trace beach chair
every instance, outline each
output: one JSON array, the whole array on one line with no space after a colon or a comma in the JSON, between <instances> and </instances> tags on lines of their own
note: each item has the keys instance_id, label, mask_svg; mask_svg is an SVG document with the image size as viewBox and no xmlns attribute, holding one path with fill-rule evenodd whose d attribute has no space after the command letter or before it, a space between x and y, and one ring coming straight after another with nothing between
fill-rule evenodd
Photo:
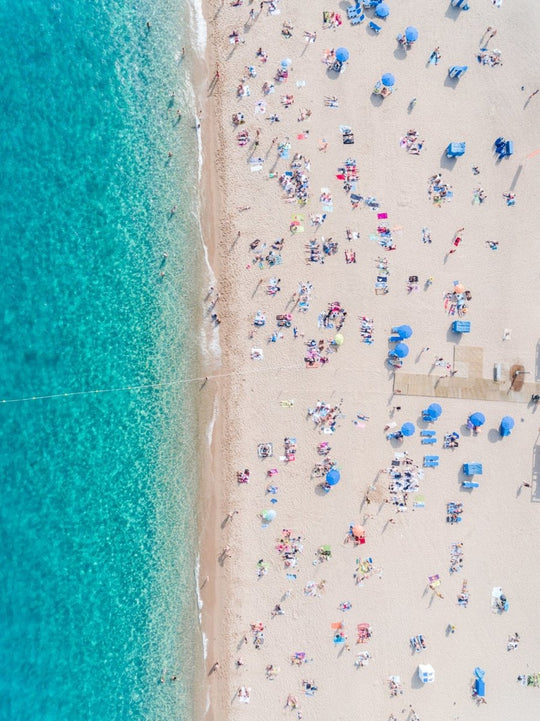
<instances>
[{"instance_id":1,"label":"beach chair","mask_svg":"<svg viewBox=\"0 0 540 721\"><path fill-rule=\"evenodd\" d=\"M470 9L470 7L467 1L468 0L451 0L451 6L458 9L466 11Z\"/></svg>"},{"instance_id":2,"label":"beach chair","mask_svg":"<svg viewBox=\"0 0 540 721\"><path fill-rule=\"evenodd\" d=\"M470 331L471 325L469 321L456 320L452 324L452 331L456 333L469 333Z\"/></svg>"},{"instance_id":3,"label":"beach chair","mask_svg":"<svg viewBox=\"0 0 540 721\"><path fill-rule=\"evenodd\" d=\"M468 476L479 475L483 475L483 467L481 463L463 463L463 470L464 474Z\"/></svg>"},{"instance_id":4,"label":"beach chair","mask_svg":"<svg viewBox=\"0 0 540 721\"><path fill-rule=\"evenodd\" d=\"M375 23L376 22L370 21L369 24L369 28L374 31L374 33L378 35L382 29L383 28Z\"/></svg>"},{"instance_id":5,"label":"beach chair","mask_svg":"<svg viewBox=\"0 0 540 721\"><path fill-rule=\"evenodd\" d=\"M363 4L364 8L374 8L379 4L380 0L363 0Z\"/></svg>"},{"instance_id":6,"label":"beach chair","mask_svg":"<svg viewBox=\"0 0 540 721\"><path fill-rule=\"evenodd\" d=\"M424 456L423 463L423 467L438 467L439 463L439 456Z\"/></svg>"},{"instance_id":7,"label":"beach chair","mask_svg":"<svg viewBox=\"0 0 540 721\"><path fill-rule=\"evenodd\" d=\"M354 5L356 6L349 6L347 9L347 15L349 19L351 19L355 18L358 14L359 10L358 6Z\"/></svg>"},{"instance_id":8,"label":"beach chair","mask_svg":"<svg viewBox=\"0 0 540 721\"><path fill-rule=\"evenodd\" d=\"M436 431L432 430L422 430L420 433L421 436L426 437L433 437L436 435ZM425 411L423 411L423 414L427 412Z\"/></svg>"},{"instance_id":9,"label":"beach chair","mask_svg":"<svg viewBox=\"0 0 540 721\"><path fill-rule=\"evenodd\" d=\"M365 15L363 14L364 13L356 15L353 19L352 17L351 23L352 25L356 25L362 23L365 19Z\"/></svg>"},{"instance_id":10,"label":"beach chair","mask_svg":"<svg viewBox=\"0 0 540 721\"><path fill-rule=\"evenodd\" d=\"M467 489L471 489L478 488L480 484L476 482L470 481L463 481L462 483L462 487Z\"/></svg>"},{"instance_id":11,"label":"beach chair","mask_svg":"<svg viewBox=\"0 0 540 721\"><path fill-rule=\"evenodd\" d=\"M421 443L421 444L425 445L429 445L433 444L437 442L437 440L435 437L432 437L428 438L422 438Z\"/></svg>"}]
</instances>

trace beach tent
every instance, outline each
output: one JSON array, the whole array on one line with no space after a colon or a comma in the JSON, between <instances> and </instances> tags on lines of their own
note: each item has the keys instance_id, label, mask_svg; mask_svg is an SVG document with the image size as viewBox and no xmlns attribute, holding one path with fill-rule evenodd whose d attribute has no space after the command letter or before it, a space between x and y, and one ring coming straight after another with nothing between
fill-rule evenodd
<instances>
[{"instance_id":1,"label":"beach tent","mask_svg":"<svg viewBox=\"0 0 540 721\"><path fill-rule=\"evenodd\" d=\"M396 333L402 340L408 338L412 336L413 332L410 326L406 325L400 325L392 328L392 333Z\"/></svg>"},{"instance_id":2,"label":"beach tent","mask_svg":"<svg viewBox=\"0 0 540 721\"><path fill-rule=\"evenodd\" d=\"M435 680L435 676L433 667L429 664L419 664L418 669L418 673L420 680L424 683L431 683Z\"/></svg>"},{"instance_id":3,"label":"beach tent","mask_svg":"<svg viewBox=\"0 0 540 721\"><path fill-rule=\"evenodd\" d=\"M412 436L415 432L415 428L414 424L410 422L407 422L402 425L401 429L401 433L405 436Z\"/></svg>"},{"instance_id":4,"label":"beach tent","mask_svg":"<svg viewBox=\"0 0 540 721\"><path fill-rule=\"evenodd\" d=\"M390 87L394 86L395 82L395 78L393 74L389 73L385 73L384 75L383 73L381 80L382 84L386 87Z\"/></svg>"},{"instance_id":5,"label":"beach tent","mask_svg":"<svg viewBox=\"0 0 540 721\"><path fill-rule=\"evenodd\" d=\"M502 418L499 429L500 435L504 437L510 435L511 431L514 427L515 423L513 418L509 416L506 416Z\"/></svg>"},{"instance_id":6,"label":"beach tent","mask_svg":"<svg viewBox=\"0 0 540 721\"><path fill-rule=\"evenodd\" d=\"M405 30L405 38L408 43L412 43L416 41L418 38L419 34L417 29L413 26L408 26Z\"/></svg>"},{"instance_id":7,"label":"beach tent","mask_svg":"<svg viewBox=\"0 0 540 721\"><path fill-rule=\"evenodd\" d=\"M336 486L339 482L341 477L340 473L337 469L333 468L326 474L326 483L330 486Z\"/></svg>"},{"instance_id":8,"label":"beach tent","mask_svg":"<svg viewBox=\"0 0 540 721\"><path fill-rule=\"evenodd\" d=\"M433 421L438 419L442 413L442 407L437 403L433 403L428 406L426 411L426 415L430 417L428 418Z\"/></svg>"},{"instance_id":9,"label":"beach tent","mask_svg":"<svg viewBox=\"0 0 540 721\"><path fill-rule=\"evenodd\" d=\"M379 17L381 18L385 18L390 14L390 10L388 6L385 2L381 2L376 6L375 10L375 14Z\"/></svg>"},{"instance_id":10,"label":"beach tent","mask_svg":"<svg viewBox=\"0 0 540 721\"><path fill-rule=\"evenodd\" d=\"M471 414L469 418L470 423L474 426L478 427L482 426L485 422L485 417L482 413L478 412L474 412L476 413Z\"/></svg>"},{"instance_id":11,"label":"beach tent","mask_svg":"<svg viewBox=\"0 0 540 721\"><path fill-rule=\"evenodd\" d=\"M346 48L342 47L339 47L335 52L335 57L338 62L342 63L346 62L349 58L349 52Z\"/></svg>"},{"instance_id":12,"label":"beach tent","mask_svg":"<svg viewBox=\"0 0 540 721\"><path fill-rule=\"evenodd\" d=\"M395 356L399 358L405 358L409 353L409 347L405 343L399 342L395 347L389 354Z\"/></svg>"}]
</instances>

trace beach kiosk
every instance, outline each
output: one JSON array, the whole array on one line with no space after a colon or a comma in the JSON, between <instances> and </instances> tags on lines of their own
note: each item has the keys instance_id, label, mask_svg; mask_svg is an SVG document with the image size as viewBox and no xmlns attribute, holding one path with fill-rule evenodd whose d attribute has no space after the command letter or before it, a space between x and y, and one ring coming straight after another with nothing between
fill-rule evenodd
<instances>
[{"instance_id":1,"label":"beach kiosk","mask_svg":"<svg viewBox=\"0 0 540 721\"><path fill-rule=\"evenodd\" d=\"M465 142L452 142L447 146L446 153L447 158L461 157L465 154L466 144Z\"/></svg>"},{"instance_id":2,"label":"beach kiosk","mask_svg":"<svg viewBox=\"0 0 540 721\"><path fill-rule=\"evenodd\" d=\"M422 683L432 683L435 679L435 675L433 667L429 664L419 664L418 669L418 675Z\"/></svg>"}]
</instances>

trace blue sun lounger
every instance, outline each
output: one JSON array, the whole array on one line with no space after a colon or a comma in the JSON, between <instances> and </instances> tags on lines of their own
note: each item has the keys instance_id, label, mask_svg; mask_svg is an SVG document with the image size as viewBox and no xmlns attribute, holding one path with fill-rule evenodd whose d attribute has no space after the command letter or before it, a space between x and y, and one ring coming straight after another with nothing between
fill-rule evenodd
<instances>
[{"instance_id":1,"label":"blue sun lounger","mask_svg":"<svg viewBox=\"0 0 540 721\"><path fill-rule=\"evenodd\" d=\"M463 463L463 471L466 475L470 476L475 475L483 475L483 468L481 463Z\"/></svg>"},{"instance_id":2,"label":"blue sun lounger","mask_svg":"<svg viewBox=\"0 0 540 721\"><path fill-rule=\"evenodd\" d=\"M436 431L432 430L422 430L420 433L421 436L426 437L433 437L436 435Z\"/></svg>"},{"instance_id":3,"label":"blue sun lounger","mask_svg":"<svg viewBox=\"0 0 540 721\"><path fill-rule=\"evenodd\" d=\"M362 23L365 19L365 14L361 13L352 18L351 19L351 23L352 25L356 25Z\"/></svg>"},{"instance_id":4,"label":"blue sun lounger","mask_svg":"<svg viewBox=\"0 0 540 721\"><path fill-rule=\"evenodd\" d=\"M372 30L377 34L379 34L382 29L381 26L377 25L375 22L371 21L370 20L369 27Z\"/></svg>"},{"instance_id":5,"label":"blue sun lounger","mask_svg":"<svg viewBox=\"0 0 540 721\"><path fill-rule=\"evenodd\" d=\"M425 445L429 445L437 442L437 438L433 437L428 437L430 438L423 438L422 437L421 444Z\"/></svg>"},{"instance_id":6,"label":"blue sun lounger","mask_svg":"<svg viewBox=\"0 0 540 721\"><path fill-rule=\"evenodd\" d=\"M423 463L423 467L437 467L439 464L439 456L424 456Z\"/></svg>"},{"instance_id":7,"label":"blue sun lounger","mask_svg":"<svg viewBox=\"0 0 540 721\"><path fill-rule=\"evenodd\" d=\"M471 489L478 488L480 484L476 482L470 481L465 481L463 482L462 483L462 487L467 489Z\"/></svg>"}]
</instances>

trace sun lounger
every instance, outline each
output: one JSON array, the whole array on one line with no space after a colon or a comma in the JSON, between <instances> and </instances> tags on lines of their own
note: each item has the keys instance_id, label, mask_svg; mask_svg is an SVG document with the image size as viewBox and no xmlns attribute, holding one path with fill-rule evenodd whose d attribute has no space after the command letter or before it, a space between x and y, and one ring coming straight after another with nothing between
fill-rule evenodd
<instances>
[{"instance_id":1,"label":"sun lounger","mask_svg":"<svg viewBox=\"0 0 540 721\"><path fill-rule=\"evenodd\" d=\"M465 481L463 482L462 483L462 487L467 489L471 489L478 488L480 484L476 482L470 481Z\"/></svg>"},{"instance_id":2,"label":"sun lounger","mask_svg":"<svg viewBox=\"0 0 540 721\"><path fill-rule=\"evenodd\" d=\"M382 29L381 26L377 25L375 22L371 21L370 20L369 27L369 28L375 32L375 34L379 34Z\"/></svg>"},{"instance_id":3,"label":"sun lounger","mask_svg":"<svg viewBox=\"0 0 540 721\"><path fill-rule=\"evenodd\" d=\"M481 463L463 463L463 471L466 475L470 476L475 475L483 475L483 467Z\"/></svg>"},{"instance_id":4,"label":"sun lounger","mask_svg":"<svg viewBox=\"0 0 540 721\"><path fill-rule=\"evenodd\" d=\"M432 444L437 442L437 439L434 437L430 437L432 438L422 438L421 443L421 444L425 445Z\"/></svg>"},{"instance_id":5,"label":"sun lounger","mask_svg":"<svg viewBox=\"0 0 540 721\"><path fill-rule=\"evenodd\" d=\"M354 5L356 6L349 6L347 9L347 15L349 19L352 19L356 17L359 11L359 10L358 6Z\"/></svg>"},{"instance_id":6,"label":"sun lounger","mask_svg":"<svg viewBox=\"0 0 540 721\"><path fill-rule=\"evenodd\" d=\"M365 15L362 13L357 15L351 19L351 23L352 25L356 25L362 23L365 19Z\"/></svg>"},{"instance_id":7,"label":"sun lounger","mask_svg":"<svg viewBox=\"0 0 540 721\"><path fill-rule=\"evenodd\" d=\"M433 437L436 435L436 431L432 430L422 430L420 433L421 436L426 437ZM425 413L425 411L422 412Z\"/></svg>"},{"instance_id":8,"label":"sun lounger","mask_svg":"<svg viewBox=\"0 0 540 721\"><path fill-rule=\"evenodd\" d=\"M439 456L424 456L423 463L423 467L437 467L439 464Z\"/></svg>"}]
</instances>

